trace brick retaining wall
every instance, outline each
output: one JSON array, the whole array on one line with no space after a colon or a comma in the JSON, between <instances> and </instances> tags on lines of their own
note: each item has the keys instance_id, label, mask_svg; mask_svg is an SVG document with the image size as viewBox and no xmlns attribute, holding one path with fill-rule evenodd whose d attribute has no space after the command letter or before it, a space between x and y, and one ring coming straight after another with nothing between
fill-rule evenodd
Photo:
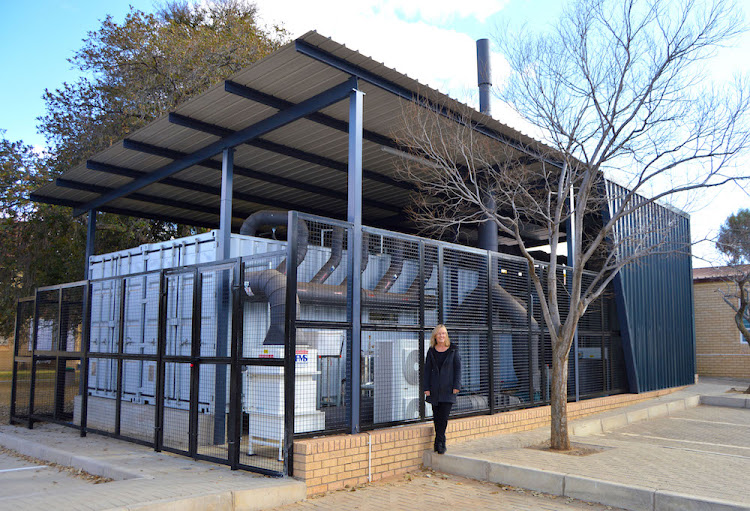
<instances>
[{"instance_id":1,"label":"brick retaining wall","mask_svg":"<svg viewBox=\"0 0 750 511\"><path fill-rule=\"evenodd\" d=\"M308 495L316 494L373 481L419 469L422 463L423 452L433 446L433 428L431 422L412 425L388 428L352 435L342 435L296 440L294 444L293 468L295 477L306 482ZM454 419L449 422L447 432L448 444L479 438L500 433L509 433L549 426L550 416L550 406L540 407L495 414ZM592 399L568 404L568 421L633 404L674 392L685 387L680 387L638 394L625 394Z\"/></svg>"}]
</instances>

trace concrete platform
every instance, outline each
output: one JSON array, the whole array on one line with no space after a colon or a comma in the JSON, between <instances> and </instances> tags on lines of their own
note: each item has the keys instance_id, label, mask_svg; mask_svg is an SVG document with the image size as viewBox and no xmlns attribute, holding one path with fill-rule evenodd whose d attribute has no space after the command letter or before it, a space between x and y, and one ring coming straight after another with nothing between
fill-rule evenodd
<instances>
[{"instance_id":1,"label":"concrete platform","mask_svg":"<svg viewBox=\"0 0 750 511\"><path fill-rule=\"evenodd\" d=\"M0 426L0 446L37 459L83 470L89 474L115 479L111 482L85 486L60 484L58 488L42 491L34 485L33 478L26 484L18 483L18 492L0 496L0 509L29 510L50 509L61 510L118 510L122 511L191 510L261 510L296 502L305 498L306 488L303 482L288 478L273 478L242 471L232 471L227 467L167 453L157 453L148 447L92 434L82 439L74 429L51 424L36 424L33 430L7 425Z\"/></svg>"}]
</instances>

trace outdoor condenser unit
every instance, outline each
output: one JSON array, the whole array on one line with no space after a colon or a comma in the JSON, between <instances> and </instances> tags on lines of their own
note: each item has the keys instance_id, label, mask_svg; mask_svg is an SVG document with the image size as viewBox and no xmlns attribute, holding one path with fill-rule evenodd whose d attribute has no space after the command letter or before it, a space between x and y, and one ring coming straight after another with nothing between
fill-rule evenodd
<instances>
[{"instance_id":1,"label":"outdoor condenser unit","mask_svg":"<svg viewBox=\"0 0 750 511\"><path fill-rule=\"evenodd\" d=\"M419 393L419 374L422 361L419 355L418 339L376 339L375 345L374 398L374 423L382 423L414 419L419 418L419 404L421 397ZM426 415L431 417L431 407L427 402L426 407ZM429 346L429 340L425 339L425 354Z\"/></svg>"}]
</instances>

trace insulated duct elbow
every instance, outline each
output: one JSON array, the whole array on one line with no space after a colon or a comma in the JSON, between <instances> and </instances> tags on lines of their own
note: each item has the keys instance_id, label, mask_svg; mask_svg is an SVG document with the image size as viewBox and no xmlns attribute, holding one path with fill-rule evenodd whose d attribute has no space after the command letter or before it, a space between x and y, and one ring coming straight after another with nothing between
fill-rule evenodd
<instances>
[{"instance_id":1,"label":"insulated duct elbow","mask_svg":"<svg viewBox=\"0 0 750 511\"><path fill-rule=\"evenodd\" d=\"M325 282L341 263L343 250L343 240L344 230L342 227L336 226L333 231L331 246L331 254L329 258L323 266L313 277L310 281L310 283L321 284Z\"/></svg>"},{"instance_id":2,"label":"insulated duct elbow","mask_svg":"<svg viewBox=\"0 0 750 511\"><path fill-rule=\"evenodd\" d=\"M254 236L261 226L287 226L288 222L288 213L281 211L262 210L252 214L244 221L240 229L240 235ZM306 222L301 219L298 222L297 238L298 236L298 248L296 265L299 266L305 258L307 252L309 232ZM283 262L278 268L282 273L286 273L286 266Z\"/></svg>"},{"instance_id":3,"label":"insulated duct elbow","mask_svg":"<svg viewBox=\"0 0 750 511\"><path fill-rule=\"evenodd\" d=\"M377 293L384 293L388 292L400 275L403 269L405 245L403 241L397 239L395 248L391 256L390 264L388 269L375 286L374 291Z\"/></svg>"},{"instance_id":4,"label":"insulated duct elbow","mask_svg":"<svg viewBox=\"0 0 750 511\"><path fill-rule=\"evenodd\" d=\"M284 329L286 306L286 294L287 276L276 270L270 269L247 274L247 285L253 294L265 296L269 302L270 310L270 323L268 331L262 345L285 345ZM300 309L299 298L296 298L296 316L298 319Z\"/></svg>"}]
</instances>

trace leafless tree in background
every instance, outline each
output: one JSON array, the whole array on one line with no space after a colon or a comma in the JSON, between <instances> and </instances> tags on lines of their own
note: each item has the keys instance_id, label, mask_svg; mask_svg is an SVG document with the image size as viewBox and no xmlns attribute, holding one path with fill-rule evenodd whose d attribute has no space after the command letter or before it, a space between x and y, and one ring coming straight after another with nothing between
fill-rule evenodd
<instances>
[{"instance_id":1,"label":"leafless tree in background","mask_svg":"<svg viewBox=\"0 0 750 511\"><path fill-rule=\"evenodd\" d=\"M665 2L660 0L579 0L569 6L555 26L541 34L506 34L497 42L510 65L511 75L499 96L540 131L544 146L522 136L523 147L514 147L480 133L483 120L475 111L447 113L434 105L408 107L398 139L409 155L400 159L402 177L418 185L413 217L427 229L441 230L479 223L488 218L497 225L503 243L516 245L527 263L552 343L551 410L551 448L565 450L570 448L567 424L568 359L579 319L624 266L662 250L671 222L649 222L655 203L671 196L744 179L731 166L748 145L749 90L739 78L733 84L715 85L706 76L706 62L743 30L742 18L736 6L727 0ZM526 233L531 228L543 227L550 252L549 272L536 272ZM560 286L557 258L566 234L573 247L567 286ZM589 213L600 215L604 206L610 215L594 228L584 221ZM607 195L603 175L614 171L625 187L611 186ZM583 280L583 268L597 272L593 281ZM631 224L627 238L616 226L624 222ZM562 313L560 304L569 301L569 314Z\"/></svg>"}]
</instances>

